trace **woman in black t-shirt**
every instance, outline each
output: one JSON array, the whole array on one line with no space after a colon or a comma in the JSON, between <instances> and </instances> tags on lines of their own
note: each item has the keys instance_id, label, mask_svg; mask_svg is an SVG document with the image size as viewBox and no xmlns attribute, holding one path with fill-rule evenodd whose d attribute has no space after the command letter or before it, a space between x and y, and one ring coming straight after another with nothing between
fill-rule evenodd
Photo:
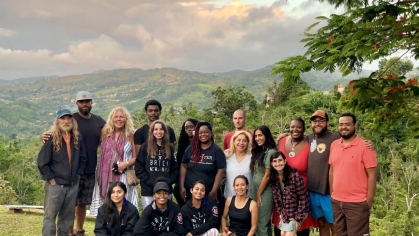
<instances>
[{"instance_id":1,"label":"woman in black t-shirt","mask_svg":"<svg viewBox=\"0 0 419 236\"><path fill-rule=\"evenodd\" d=\"M180 172L180 195L187 200L191 199L191 195L190 191L185 191L191 189L194 183L199 179L205 181L206 195L218 201L222 200L222 197L220 189L221 181L225 177L226 163L224 152L214 142L214 136L212 130L212 126L207 122L201 122L196 125L195 134L192 139L191 144L186 150L182 160L182 164Z\"/></svg>"},{"instance_id":2,"label":"woman in black t-shirt","mask_svg":"<svg viewBox=\"0 0 419 236\"><path fill-rule=\"evenodd\" d=\"M192 139L194 131L198 122L198 120L191 118L189 118L183 123L178 141L178 147L176 155L177 165L178 163L178 169L180 170L181 165L183 156ZM174 191L173 195L174 195L179 206L182 207L185 203L182 195L181 197L179 189L180 187L178 182L174 187Z\"/></svg>"},{"instance_id":3,"label":"woman in black t-shirt","mask_svg":"<svg viewBox=\"0 0 419 236\"><path fill-rule=\"evenodd\" d=\"M254 235L257 229L258 219L258 209L257 204L255 201L248 197L249 183L248 179L243 175L238 175L234 180L233 188L236 194L235 196L229 197L227 198L223 214L221 221L222 230L226 232L230 231L238 236L250 236ZM230 226L227 229L227 217L229 217Z\"/></svg>"}]
</instances>

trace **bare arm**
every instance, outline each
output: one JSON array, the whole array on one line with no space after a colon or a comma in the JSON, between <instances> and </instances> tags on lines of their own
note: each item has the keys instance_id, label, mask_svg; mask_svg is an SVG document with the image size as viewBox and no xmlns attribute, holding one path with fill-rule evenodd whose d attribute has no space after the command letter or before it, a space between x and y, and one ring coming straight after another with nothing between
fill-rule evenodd
<instances>
[{"instance_id":1,"label":"bare arm","mask_svg":"<svg viewBox=\"0 0 419 236\"><path fill-rule=\"evenodd\" d=\"M225 203L225 206L221 220L221 230L223 231L219 233L223 233L224 231L227 227L227 219L228 215L229 207L230 206L232 197L228 197Z\"/></svg>"},{"instance_id":2,"label":"bare arm","mask_svg":"<svg viewBox=\"0 0 419 236\"><path fill-rule=\"evenodd\" d=\"M254 236L257 229L258 223L258 207L256 202L252 200L251 205L250 203L251 220L251 228L247 236Z\"/></svg>"},{"instance_id":3,"label":"bare arm","mask_svg":"<svg viewBox=\"0 0 419 236\"><path fill-rule=\"evenodd\" d=\"M218 169L215 178L212 190L211 191L209 194L211 197L218 200L217 197L217 192L220 186L222 181L225 176L226 170L225 168L221 169Z\"/></svg>"},{"instance_id":4,"label":"bare arm","mask_svg":"<svg viewBox=\"0 0 419 236\"><path fill-rule=\"evenodd\" d=\"M376 189L377 173L377 168L375 167L371 168L367 168L366 171L368 178L368 182L367 197L367 201L369 208L371 208L373 203L375 193Z\"/></svg>"},{"instance_id":5,"label":"bare arm","mask_svg":"<svg viewBox=\"0 0 419 236\"><path fill-rule=\"evenodd\" d=\"M262 204L261 200L261 196L268 185L269 184L270 176L270 169L266 168L265 171L265 173L261 181L260 186L257 193L257 197L256 195L258 205L260 205Z\"/></svg>"},{"instance_id":6,"label":"bare arm","mask_svg":"<svg viewBox=\"0 0 419 236\"><path fill-rule=\"evenodd\" d=\"M180 172L179 180L180 190L180 194L182 198L186 199L186 191L184 185L186 174L186 172L188 167L186 163L182 163L181 165Z\"/></svg>"},{"instance_id":7,"label":"bare arm","mask_svg":"<svg viewBox=\"0 0 419 236\"><path fill-rule=\"evenodd\" d=\"M330 165L329 172L329 184L330 194L332 194L333 190L333 169L332 165Z\"/></svg>"}]
</instances>

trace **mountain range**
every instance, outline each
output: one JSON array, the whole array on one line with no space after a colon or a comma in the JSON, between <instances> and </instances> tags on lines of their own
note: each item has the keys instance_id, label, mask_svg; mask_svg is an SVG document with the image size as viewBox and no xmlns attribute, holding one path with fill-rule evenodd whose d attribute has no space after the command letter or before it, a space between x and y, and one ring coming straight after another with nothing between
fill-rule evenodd
<instances>
[{"instance_id":1,"label":"mountain range","mask_svg":"<svg viewBox=\"0 0 419 236\"><path fill-rule=\"evenodd\" d=\"M209 107L212 102L212 92L219 86L245 86L255 97L258 101L262 101L268 87L272 85L273 81L281 81L280 75L271 75L272 66L252 71L237 70L220 73L205 73L169 68L153 69L145 70L136 68L128 69L102 70L88 74L78 75L37 77L27 78L9 81L1 80L0 85L0 133L11 138L24 138L38 134L50 126L55 110L62 108L68 108L75 111L74 99L77 92L86 89L92 93L95 104L95 112L105 117L111 108L117 106L123 106L130 110L142 109L144 103L148 100L153 98L158 100L167 106L182 107L191 103L199 108ZM350 80L369 73L368 71L343 77L338 73L313 72L302 74L302 79L315 89L324 91L333 89L334 84L345 84Z\"/></svg>"}]
</instances>

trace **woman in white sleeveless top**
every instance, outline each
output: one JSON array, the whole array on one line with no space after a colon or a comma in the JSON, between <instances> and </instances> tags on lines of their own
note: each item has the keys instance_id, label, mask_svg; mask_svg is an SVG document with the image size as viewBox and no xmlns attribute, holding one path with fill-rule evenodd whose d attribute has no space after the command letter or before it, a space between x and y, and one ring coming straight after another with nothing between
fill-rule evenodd
<instances>
[{"instance_id":1,"label":"woman in white sleeveless top","mask_svg":"<svg viewBox=\"0 0 419 236\"><path fill-rule=\"evenodd\" d=\"M252 179L252 173L250 169L251 153L251 139L249 133L246 131L237 131L232 137L230 144L230 148L225 151L226 157L227 168L226 169L226 182L225 186L224 197L227 198L235 195L233 187L233 183L236 176L241 175L245 175L248 179ZM248 192L250 195L252 186L250 184Z\"/></svg>"}]
</instances>

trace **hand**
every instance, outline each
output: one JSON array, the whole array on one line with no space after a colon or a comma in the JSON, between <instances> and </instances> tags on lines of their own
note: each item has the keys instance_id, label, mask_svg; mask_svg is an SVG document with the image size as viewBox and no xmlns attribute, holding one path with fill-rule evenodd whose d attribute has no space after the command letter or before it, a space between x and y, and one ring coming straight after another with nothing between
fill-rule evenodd
<instances>
[{"instance_id":1,"label":"hand","mask_svg":"<svg viewBox=\"0 0 419 236\"><path fill-rule=\"evenodd\" d=\"M258 194L256 198L256 199L258 206L262 206L262 202L261 195Z\"/></svg>"},{"instance_id":2,"label":"hand","mask_svg":"<svg viewBox=\"0 0 419 236\"><path fill-rule=\"evenodd\" d=\"M212 191L209 193L209 197L213 198L213 199L217 200L217 192Z\"/></svg>"},{"instance_id":3,"label":"hand","mask_svg":"<svg viewBox=\"0 0 419 236\"><path fill-rule=\"evenodd\" d=\"M125 161L124 162L120 162L118 165L118 171L119 173L123 173L128 167L128 163Z\"/></svg>"},{"instance_id":4,"label":"hand","mask_svg":"<svg viewBox=\"0 0 419 236\"><path fill-rule=\"evenodd\" d=\"M365 140L365 144L368 149L375 150L374 143L370 140Z\"/></svg>"},{"instance_id":5,"label":"hand","mask_svg":"<svg viewBox=\"0 0 419 236\"><path fill-rule=\"evenodd\" d=\"M54 178L52 179L51 180L50 178L49 183L54 186L55 184L56 186L56 182Z\"/></svg>"},{"instance_id":6,"label":"hand","mask_svg":"<svg viewBox=\"0 0 419 236\"><path fill-rule=\"evenodd\" d=\"M289 133L283 133L278 136L276 142L277 140L277 145L280 141L281 140L289 135Z\"/></svg>"},{"instance_id":7,"label":"hand","mask_svg":"<svg viewBox=\"0 0 419 236\"><path fill-rule=\"evenodd\" d=\"M179 189L181 198L183 198L184 201L186 201L186 189L184 187L180 187L180 191Z\"/></svg>"},{"instance_id":8,"label":"hand","mask_svg":"<svg viewBox=\"0 0 419 236\"><path fill-rule=\"evenodd\" d=\"M52 134L52 132L48 131L44 132L41 136L41 139L44 144L48 139L49 139Z\"/></svg>"},{"instance_id":9,"label":"hand","mask_svg":"<svg viewBox=\"0 0 419 236\"><path fill-rule=\"evenodd\" d=\"M368 200L367 198L367 202L369 209L371 209L373 201L372 200Z\"/></svg>"}]
</instances>

